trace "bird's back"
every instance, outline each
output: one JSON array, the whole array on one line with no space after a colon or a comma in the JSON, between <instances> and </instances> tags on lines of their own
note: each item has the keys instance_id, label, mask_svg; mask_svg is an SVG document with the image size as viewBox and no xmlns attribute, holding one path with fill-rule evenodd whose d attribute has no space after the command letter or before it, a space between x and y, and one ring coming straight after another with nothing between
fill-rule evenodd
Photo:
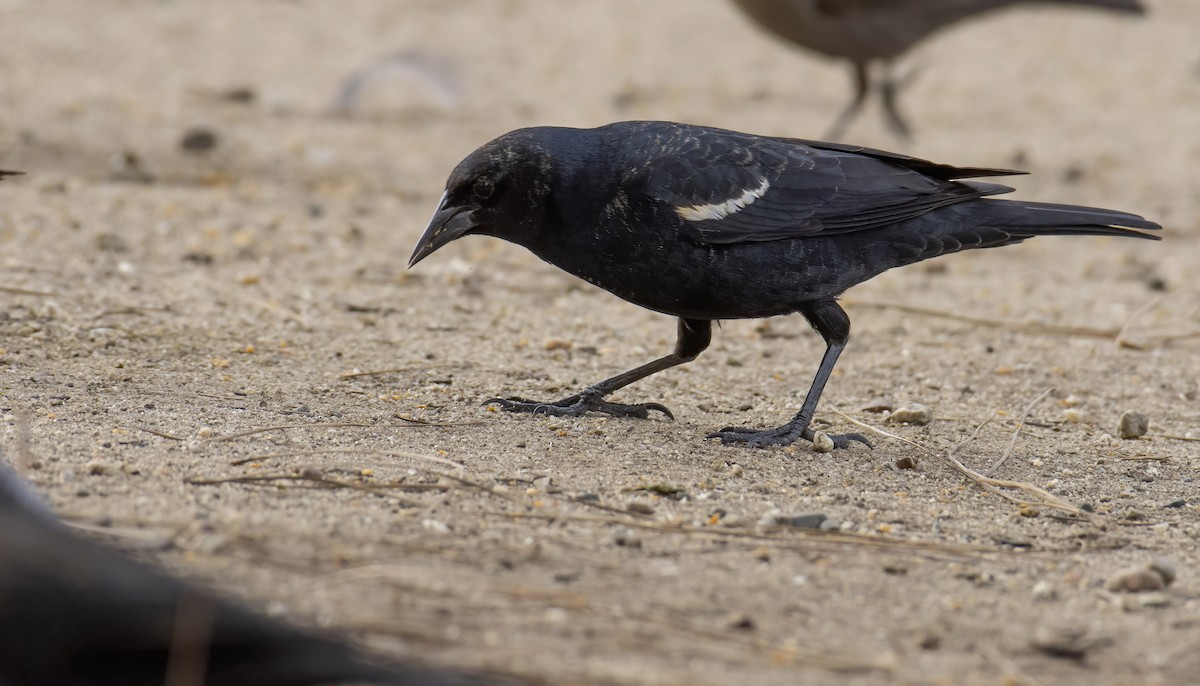
<instances>
[{"instance_id":1,"label":"bird's back","mask_svg":"<svg viewBox=\"0 0 1200 686\"><path fill-rule=\"evenodd\" d=\"M807 302L829 299L887 269L959 250L1004 245L1038 235L1091 234L1151 237L1122 227L1154 230L1158 225L1130 214L1064 206L1041 206L987 198L1013 189L964 179L1015 173L1007 170L956 167L877 150L821 142L757 136L722 129L653 121L623 122L589 130L555 129L546 134L571 142L554 184L555 222L534 243L522 243L548 262L638 305L672 315L701 319L753 318L794 312Z\"/></svg>"}]
</instances>

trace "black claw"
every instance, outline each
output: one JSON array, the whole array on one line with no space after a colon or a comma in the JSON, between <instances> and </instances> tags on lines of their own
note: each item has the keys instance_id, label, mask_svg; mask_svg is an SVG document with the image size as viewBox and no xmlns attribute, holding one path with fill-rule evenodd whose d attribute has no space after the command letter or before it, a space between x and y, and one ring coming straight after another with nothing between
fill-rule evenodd
<instances>
[{"instance_id":1,"label":"black claw","mask_svg":"<svg viewBox=\"0 0 1200 686\"><path fill-rule=\"evenodd\" d=\"M521 398L515 397L502 398L498 397L494 397L482 401L481 406L486 406L496 404L503 406L506 406L516 402L529 402Z\"/></svg>"},{"instance_id":2,"label":"black claw","mask_svg":"<svg viewBox=\"0 0 1200 686\"><path fill-rule=\"evenodd\" d=\"M860 434L856 433L849 433L838 435L830 436L834 443L835 449L843 449L848 448L851 442L859 442L863 444L868 448L873 450L873 444L867 438Z\"/></svg>"},{"instance_id":3,"label":"black claw","mask_svg":"<svg viewBox=\"0 0 1200 686\"><path fill-rule=\"evenodd\" d=\"M726 427L709 434L705 438L718 438L725 434L737 434L758 433L760 430L745 427Z\"/></svg>"},{"instance_id":4,"label":"black claw","mask_svg":"<svg viewBox=\"0 0 1200 686\"><path fill-rule=\"evenodd\" d=\"M587 409L607 413L616 416L631 416L643 419L648 419L650 410L659 411L672 421L676 418L668 408L661 404L653 402L629 405L615 403L601 402Z\"/></svg>"},{"instance_id":5,"label":"black claw","mask_svg":"<svg viewBox=\"0 0 1200 686\"><path fill-rule=\"evenodd\" d=\"M641 406L648 410L657 410L673 421L675 418L672 412L665 406L661 404L652 402L650 403L646 403Z\"/></svg>"}]
</instances>

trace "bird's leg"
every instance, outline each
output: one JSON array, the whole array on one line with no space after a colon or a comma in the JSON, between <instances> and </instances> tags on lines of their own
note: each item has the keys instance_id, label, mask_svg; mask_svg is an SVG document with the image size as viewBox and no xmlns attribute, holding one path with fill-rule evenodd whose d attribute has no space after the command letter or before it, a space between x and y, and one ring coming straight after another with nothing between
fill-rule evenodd
<instances>
[{"instance_id":1,"label":"bird's leg","mask_svg":"<svg viewBox=\"0 0 1200 686\"><path fill-rule=\"evenodd\" d=\"M848 342L850 323L847 315L834 300L811 303L800 311L826 341L827 347L809 391L799 411L790 422L777 428L762 430L738 427L728 427L708 435L707 438L719 438L723 444L740 443L761 447L772 445L788 445L798 439L812 440L815 434L810 427L819 399L840 354ZM870 446L870 442L859 433L830 436L836 448L847 448L851 442L858 441Z\"/></svg>"},{"instance_id":2,"label":"bird's leg","mask_svg":"<svg viewBox=\"0 0 1200 686\"><path fill-rule=\"evenodd\" d=\"M911 137L911 129L900 114L897 103L897 97L899 90L911 80L911 75L903 79L897 78L890 62L884 64L884 77L880 88L887 126L893 133L902 138L907 139Z\"/></svg>"},{"instance_id":3,"label":"bird's leg","mask_svg":"<svg viewBox=\"0 0 1200 686\"><path fill-rule=\"evenodd\" d=\"M678 335L675 350L670 354L592 385L573 395L554 402L541 402L518 398L493 398L483 401L485 405L496 404L506 411L561 416L580 416L590 411L625 417L648 418L650 410L657 410L673 420L673 415L669 409L658 403L624 404L607 402L603 398L617 390L653 374L695 359L709 345L711 338L711 321L679 318Z\"/></svg>"},{"instance_id":4,"label":"bird's leg","mask_svg":"<svg viewBox=\"0 0 1200 686\"><path fill-rule=\"evenodd\" d=\"M857 61L853 63L855 94L850 103L840 112L830 129L826 132L825 137L833 141L839 141L852 121L856 118L862 108L870 88L870 77L867 63Z\"/></svg>"}]
</instances>

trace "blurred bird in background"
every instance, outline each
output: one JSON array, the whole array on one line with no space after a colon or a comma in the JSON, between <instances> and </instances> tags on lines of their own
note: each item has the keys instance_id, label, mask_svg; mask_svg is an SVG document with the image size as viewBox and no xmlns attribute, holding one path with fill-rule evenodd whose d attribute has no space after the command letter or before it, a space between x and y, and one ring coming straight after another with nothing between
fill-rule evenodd
<instances>
[{"instance_id":1,"label":"blurred bird in background","mask_svg":"<svg viewBox=\"0 0 1200 686\"><path fill-rule=\"evenodd\" d=\"M958 21L987 12L1018 5L1039 4L1081 5L1134 14L1145 14L1140 0L733 0L760 27L792 43L829 56L849 60L853 68L855 91L853 98L837 117L826 138L838 141L859 113L872 86L871 65L876 62L882 63L883 75L879 87L888 128L899 136L910 137L911 129L899 112L896 100L901 83L893 72L893 61L931 34Z\"/></svg>"}]
</instances>

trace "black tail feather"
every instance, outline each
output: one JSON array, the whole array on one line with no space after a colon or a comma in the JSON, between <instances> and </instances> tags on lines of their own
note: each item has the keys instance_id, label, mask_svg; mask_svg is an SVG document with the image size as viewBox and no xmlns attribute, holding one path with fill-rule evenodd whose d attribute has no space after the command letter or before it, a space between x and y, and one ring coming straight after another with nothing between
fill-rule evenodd
<instances>
[{"instance_id":1,"label":"black tail feather","mask_svg":"<svg viewBox=\"0 0 1200 686\"><path fill-rule=\"evenodd\" d=\"M994 225L1023 238L1037 236L1062 235L1101 235L1160 240L1160 236L1142 232L1161 230L1161 225L1138 215L1112 210L1083 206L1003 200L986 200L995 209Z\"/></svg>"},{"instance_id":2,"label":"black tail feather","mask_svg":"<svg viewBox=\"0 0 1200 686\"><path fill-rule=\"evenodd\" d=\"M1050 2L1057 4L1082 5L1105 9L1142 15L1146 12L1144 5L1138 0L1041 0L1044 2Z\"/></svg>"}]
</instances>

